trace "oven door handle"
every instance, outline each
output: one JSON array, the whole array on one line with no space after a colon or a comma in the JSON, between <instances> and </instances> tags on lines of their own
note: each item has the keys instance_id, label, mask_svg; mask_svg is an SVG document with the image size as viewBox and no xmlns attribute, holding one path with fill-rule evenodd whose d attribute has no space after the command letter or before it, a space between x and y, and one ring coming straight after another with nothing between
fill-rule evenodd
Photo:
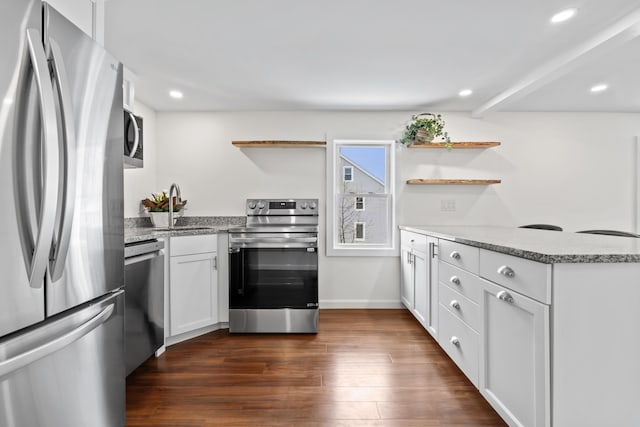
<instances>
[{"instance_id":1,"label":"oven door handle","mask_svg":"<svg viewBox=\"0 0 640 427\"><path fill-rule=\"evenodd\" d=\"M317 243L318 239L317 237L291 238L266 238L244 237L233 237L229 240L233 243L247 243L251 244L256 243L278 243L276 244L285 243Z\"/></svg>"}]
</instances>

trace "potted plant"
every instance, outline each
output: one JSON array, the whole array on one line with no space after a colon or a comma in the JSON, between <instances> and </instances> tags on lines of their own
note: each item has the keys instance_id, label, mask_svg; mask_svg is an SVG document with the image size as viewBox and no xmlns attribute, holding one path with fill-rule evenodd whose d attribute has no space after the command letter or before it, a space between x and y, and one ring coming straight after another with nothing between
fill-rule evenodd
<instances>
[{"instance_id":1,"label":"potted plant","mask_svg":"<svg viewBox=\"0 0 640 427\"><path fill-rule=\"evenodd\" d=\"M402 139L399 142L405 145L416 144L423 144L432 142L437 137L442 138L446 147L450 148L452 144L448 134L444 129L445 123L440 114L428 113L421 113L412 116L412 122L406 126Z\"/></svg>"},{"instance_id":2,"label":"potted plant","mask_svg":"<svg viewBox=\"0 0 640 427\"><path fill-rule=\"evenodd\" d=\"M168 227L169 223L168 215L170 203L168 195L164 191L158 194L153 193L151 194L152 198L147 198L141 201L150 216L150 218L154 227ZM172 203L174 212L181 212L188 200L182 200L178 203L177 197L173 197ZM177 219L178 218L174 217L174 224Z\"/></svg>"}]
</instances>

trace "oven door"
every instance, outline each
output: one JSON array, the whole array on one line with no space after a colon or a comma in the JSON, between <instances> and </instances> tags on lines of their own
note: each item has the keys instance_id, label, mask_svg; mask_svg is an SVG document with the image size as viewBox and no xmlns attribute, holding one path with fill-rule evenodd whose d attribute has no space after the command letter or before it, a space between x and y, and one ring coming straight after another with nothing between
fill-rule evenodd
<instances>
[{"instance_id":1,"label":"oven door","mask_svg":"<svg viewBox=\"0 0 640 427\"><path fill-rule=\"evenodd\" d=\"M278 309L283 308L306 309L318 307L318 269L317 234L313 242L281 243L265 241L265 236L252 240L246 236L242 242L230 235L229 263L230 267L229 286L229 295L230 309ZM313 237L302 237L298 239L313 239ZM284 239L280 236L274 239Z\"/></svg>"}]
</instances>

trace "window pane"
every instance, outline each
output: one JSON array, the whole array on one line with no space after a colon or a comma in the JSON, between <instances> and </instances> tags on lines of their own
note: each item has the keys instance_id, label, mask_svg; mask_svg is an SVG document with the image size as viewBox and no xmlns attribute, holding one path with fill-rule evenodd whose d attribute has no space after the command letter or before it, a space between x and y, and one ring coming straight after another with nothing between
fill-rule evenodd
<instances>
[{"instance_id":1,"label":"window pane","mask_svg":"<svg viewBox=\"0 0 640 427\"><path fill-rule=\"evenodd\" d=\"M336 181L339 185L335 192L342 193L387 193L387 173L388 169L387 160L387 148L383 146L368 146L366 145L358 146L340 145L338 152L338 166L336 170L343 175ZM346 169L351 169L351 178L347 181L346 176Z\"/></svg>"},{"instance_id":2,"label":"window pane","mask_svg":"<svg viewBox=\"0 0 640 427\"><path fill-rule=\"evenodd\" d=\"M390 196L384 195L366 197L366 210L356 210L356 198L362 196L348 195L337 195L336 200L336 207L335 238L338 245L350 245L354 244L361 245L365 244L378 245L389 245L389 238L392 234L390 228ZM362 223L363 240L359 240L356 234L356 223Z\"/></svg>"}]
</instances>

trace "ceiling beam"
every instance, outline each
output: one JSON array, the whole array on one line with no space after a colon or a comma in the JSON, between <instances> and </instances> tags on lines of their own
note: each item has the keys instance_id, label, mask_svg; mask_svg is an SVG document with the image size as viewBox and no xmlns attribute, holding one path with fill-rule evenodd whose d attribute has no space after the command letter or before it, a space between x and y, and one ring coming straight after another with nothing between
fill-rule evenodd
<instances>
[{"instance_id":1,"label":"ceiling beam","mask_svg":"<svg viewBox=\"0 0 640 427\"><path fill-rule=\"evenodd\" d=\"M479 118L488 112L496 110L509 102L514 101L530 93L569 72L583 63L628 41L640 36L640 7L604 30L584 42L543 64L497 95L484 104L472 111L472 117Z\"/></svg>"}]
</instances>

